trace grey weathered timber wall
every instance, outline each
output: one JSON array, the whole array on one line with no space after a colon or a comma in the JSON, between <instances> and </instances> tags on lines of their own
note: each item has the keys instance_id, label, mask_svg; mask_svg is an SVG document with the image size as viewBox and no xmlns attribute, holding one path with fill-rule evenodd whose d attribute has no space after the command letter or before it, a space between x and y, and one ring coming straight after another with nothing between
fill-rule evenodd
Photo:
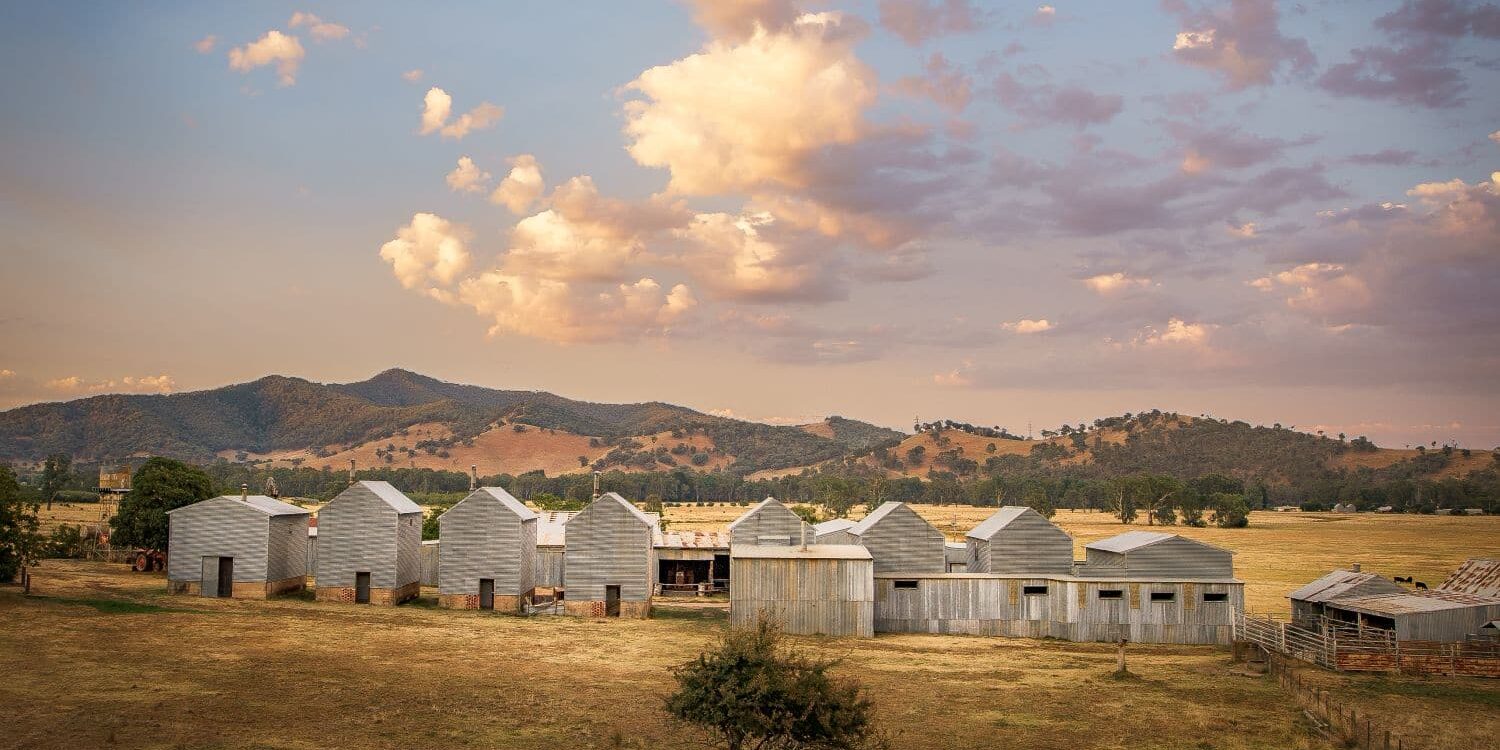
<instances>
[{"instance_id":1,"label":"grey weathered timber wall","mask_svg":"<svg viewBox=\"0 0 1500 750\"><path fill-rule=\"evenodd\" d=\"M733 626L750 626L762 615L776 619L788 633L872 637L874 633L874 593L872 561L855 559L733 558L731 562L730 591L730 619Z\"/></svg>"},{"instance_id":2,"label":"grey weathered timber wall","mask_svg":"<svg viewBox=\"0 0 1500 750\"><path fill-rule=\"evenodd\" d=\"M563 572L568 601L604 601L606 585L620 585L621 601L649 601L654 587L656 565L653 544L653 526L624 506L624 502L605 494L567 522Z\"/></svg>"},{"instance_id":3,"label":"grey weathered timber wall","mask_svg":"<svg viewBox=\"0 0 1500 750\"><path fill-rule=\"evenodd\" d=\"M565 553L563 547L557 547L546 546L536 548L535 565L535 586L542 588L558 588L564 586L564 565Z\"/></svg>"},{"instance_id":4,"label":"grey weathered timber wall","mask_svg":"<svg viewBox=\"0 0 1500 750\"><path fill-rule=\"evenodd\" d=\"M1229 644L1233 610L1243 606L1243 583L1233 582L1174 582L1085 580L1072 577L1034 577L979 574L918 577L876 574L876 632L917 632L1057 638L1078 641L1112 641L1124 634L1134 642L1181 644ZM1151 601L1150 592L1173 593L1173 601ZM1228 597L1224 602L1204 602L1203 594L1222 593ZM1100 598L1099 590L1120 592L1119 598ZM897 588L896 581L915 581L916 588ZM1045 592L1026 594L1026 586L1045 587Z\"/></svg>"},{"instance_id":5,"label":"grey weathered timber wall","mask_svg":"<svg viewBox=\"0 0 1500 750\"><path fill-rule=\"evenodd\" d=\"M440 516L439 587L441 594L478 594L480 579L493 579L495 595L525 596L533 587L536 552L536 520L534 516L523 519L500 501L480 489Z\"/></svg>"}]
</instances>

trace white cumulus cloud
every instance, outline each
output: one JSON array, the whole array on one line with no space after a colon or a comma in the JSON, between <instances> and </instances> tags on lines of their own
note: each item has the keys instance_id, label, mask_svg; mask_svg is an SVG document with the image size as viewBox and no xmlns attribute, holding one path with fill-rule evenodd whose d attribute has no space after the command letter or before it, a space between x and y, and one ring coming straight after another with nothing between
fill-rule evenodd
<instances>
[{"instance_id":1,"label":"white cumulus cloud","mask_svg":"<svg viewBox=\"0 0 1500 750\"><path fill-rule=\"evenodd\" d=\"M271 30L258 40L243 46L231 49L228 54L230 68L238 72L246 73L258 67L275 64L280 86L294 86L300 65L305 56L305 51L297 37L285 34L277 30Z\"/></svg>"},{"instance_id":2,"label":"white cumulus cloud","mask_svg":"<svg viewBox=\"0 0 1500 750\"><path fill-rule=\"evenodd\" d=\"M435 132L446 138L461 139L470 132L489 128L498 123L504 114L503 108L488 102L483 102L450 122L452 114L452 97L443 88L433 87L425 94L419 134L428 135Z\"/></svg>"}]
</instances>

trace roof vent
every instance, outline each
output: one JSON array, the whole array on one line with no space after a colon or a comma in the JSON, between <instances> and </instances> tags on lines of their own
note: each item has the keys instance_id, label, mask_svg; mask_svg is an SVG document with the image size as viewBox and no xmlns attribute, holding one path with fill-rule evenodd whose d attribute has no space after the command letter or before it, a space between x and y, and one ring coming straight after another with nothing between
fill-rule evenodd
<instances>
[{"instance_id":1,"label":"roof vent","mask_svg":"<svg viewBox=\"0 0 1500 750\"><path fill-rule=\"evenodd\" d=\"M355 483L356 463L355 458L349 458L349 473L348 478L351 485Z\"/></svg>"},{"instance_id":2,"label":"roof vent","mask_svg":"<svg viewBox=\"0 0 1500 750\"><path fill-rule=\"evenodd\" d=\"M477 489L478 484L477 469L477 464L475 465L471 465L471 473L469 490L472 492Z\"/></svg>"},{"instance_id":3,"label":"roof vent","mask_svg":"<svg viewBox=\"0 0 1500 750\"><path fill-rule=\"evenodd\" d=\"M1351 570L1352 572L1357 573L1361 572L1361 564L1356 562L1352 565Z\"/></svg>"},{"instance_id":4,"label":"roof vent","mask_svg":"<svg viewBox=\"0 0 1500 750\"><path fill-rule=\"evenodd\" d=\"M248 483L242 483L241 487L242 491L242 501L248 500Z\"/></svg>"}]
</instances>

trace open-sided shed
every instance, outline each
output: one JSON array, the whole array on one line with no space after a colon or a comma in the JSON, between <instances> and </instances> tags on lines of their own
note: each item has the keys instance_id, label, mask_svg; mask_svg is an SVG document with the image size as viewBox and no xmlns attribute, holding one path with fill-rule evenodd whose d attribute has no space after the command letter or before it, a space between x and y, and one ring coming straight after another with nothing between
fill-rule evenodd
<instances>
[{"instance_id":1,"label":"open-sided shed","mask_svg":"<svg viewBox=\"0 0 1500 750\"><path fill-rule=\"evenodd\" d=\"M767 497L730 524L728 528L731 544L762 545L800 545L805 524L792 510L772 497Z\"/></svg>"},{"instance_id":2,"label":"open-sided shed","mask_svg":"<svg viewBox=\"0 0 1500 750\"><path fill-rule=\"evenodd\" d=\"M1401 593L1405 591L1401 586L1376 574L1349 570L1335 570L1299 588L1288 595L1294 621L1318 627L1326 613L1326 607L1329 602L1342 598L1355 598L1380 594Z\"/></svg>"},{"instance_id":3,"label":"open-sided shed","mask_svg":"<svg viewBox=\"0 0 1500 750\"><path fill-rule=\"evenodd\" d=\"M500 487L480 487L439 517L439 601L442 606L463 609L489 609L511 612L521 611L525 598L534 589L536 549L537 514Z\"/></svg>"},{"instance_id":4,"label":"open-sided shed","mask_svg":"<svg viewBox=\"0 0 1500 750\"><path fill-rule=\"evenodd\" d=\"M1394 630L1399 641L1458 642L1481 636L1484 628L1489 622L1500 619L1500 598L1438 589L1434 590L1417 590L1337 599L1326 604L1327 617L1354 625Z\"/></svg>"},{"instance_id":5,"label":"open-sided shed","mask_svg":"<svg viewBox=\"0 0 1500 750\"><path fill-rule=\"evenodd\" d=\"M207 596L263 599L276 594L302 590L306 584L309 511L262 495L219 496L169 511L168 592Z\"/></svg>"},{"instance_id":6,"label":"open-sided shed","mask_svg":"<svg viewBox=\"0 0 1500 750\"><path fill-rule=\"evenodd\" d=\"M1077 571L1079 576L1122 578L1192 579L1201 578L1233 578L1233 554L1228 550L1174 534L1144 531L1131 531L1085 545L1086 561Z\"/></svg>"},{"instance_id":7,"label":"open-sided shed","mask_svg":"<svg viewBox=\"0 0 1500 750\"><path fill-rule=\"evenodd\" d=\"M759 546L736 545L731 549L730 625L742 627L753 626L760 617L773 618L787 633L871 637L874 633L874 600L873 561L871 551L859 545Z\"/></svg>"},{"instance_id":8,"label":"open-sided shed","mask_svg":"<svg viewBox=\"0 0 1500 750\"><path fill-rule=\"evenodd\" d=\"M903 502L886 502L846 531L854 542L869 549L874 560L875 572L941 573L946 571L945 536Z\"/></svg>"},{"instance_id":9,"label":"open-sided shed","mask_svg":"<svg viewBox=\"0 0 1500 750\"><path fill-rule=\"evenodd\" d=\"M394 605L420 594L422 509L388 482L363 480L354 483L323 507L318 514L319 535L316 576L316 596L318 600Z\"/></svg>"},{"instance_id":10,"label":"open-sided shed","mask_svg":"<svg viewBox=\"0 0 1500 750\"><path fill-rule=\"evenodd\" d=\"M1073 565L1073 540L1068 534L1029 506L1007 506L1001 508L966 535L967 572L1007 574L1071 574Z\"/></svg>"},{"instance_id":11,"label":"open-sided shed","mask_svg":"<svg viewBox=\"0 0 1500 750\"><path fill-rule=\"evenodd\" d=\"M656 583L656 562L653 538L657 528L657 521L617 494L610 492L601 496L566 522L564 564L565 612L573 615L603 617L647 617L650 611L650 599Z\"/></svg>"}]
</instances>

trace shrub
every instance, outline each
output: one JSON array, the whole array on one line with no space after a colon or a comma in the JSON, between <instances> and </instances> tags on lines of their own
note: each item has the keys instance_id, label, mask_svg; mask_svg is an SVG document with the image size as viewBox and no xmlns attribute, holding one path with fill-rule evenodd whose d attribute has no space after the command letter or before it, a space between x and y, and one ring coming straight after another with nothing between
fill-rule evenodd
<instances>
[{"instance_id":1,"label":"shrub","mask_svg":"<svg viewBox=\"0 0 1500 750\"><path fill-rule=\"evenodd\" d=\"M872 703L863 688L853 680L837 678L830 673L837 661L817 659L782 645L780 632L772 622L762 619L752 628L729 630L714 649L673 670L678 689L666 701L666 711L677 719L705 730L716 744L731 750L750 748L887 748L889 740L876 729L871 714Z\"/></svg>"}]
</instances>

